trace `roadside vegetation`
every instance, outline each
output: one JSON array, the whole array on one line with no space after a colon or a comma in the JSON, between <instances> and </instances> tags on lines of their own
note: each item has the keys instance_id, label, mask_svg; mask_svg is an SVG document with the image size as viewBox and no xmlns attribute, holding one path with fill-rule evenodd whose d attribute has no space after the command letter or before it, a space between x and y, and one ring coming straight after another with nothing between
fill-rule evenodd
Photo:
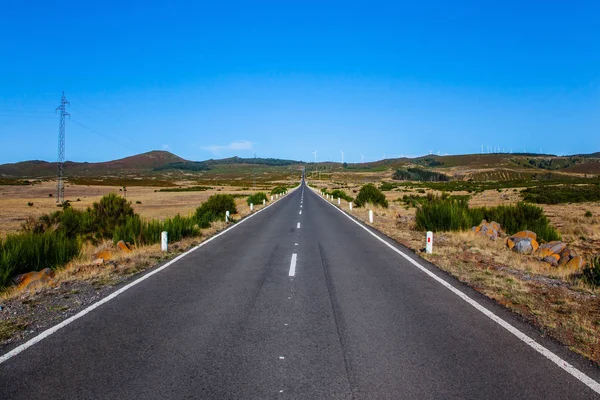
<instances>
[{"instance_id":1,"label":"roadside vegetation","mask_svg":"<svg viewBox=\"0 0 600 400\"><path fill-rule=\"evenodd\" d=\"M415 217L416 228L420 230L437 232L454 231L466 231L479 224L484 220L498 222L507 233L512 234L520 231L527 230L536 232L538 237L546 241L560 240L561 236L550 224L548 219L545 215L542 208L530 204L520 203L513 205L502 205L494 207L480 207L470 208L466 199L455 199L447 197L429 196L418 208Z\"/></svg>"},{"instance_id":2,"label":"roadside vegetation","mask_svg":"<svg viewBox=\"0 0 600 400\"><path fill-rule=\"evenodd\" d=\"M369 203L374 205L378 205L382 207L387 208L389 204L384 194L373 184L367 184L362 187L359 192L356 198L356 207L362 207Z\"/></svg>"},{"instance_id":3,"label":"roadside vegetation","mask_svg":"<svg viewBox=\"0 0 600 400\"><path fill-rule=\"evenodd\" d=\"M334 198L339 198L344 200L350 202L354 201L354 198L346 193L344 190L338 189L333 189L332 191L328 191L325 189L322 191L326 194L330 195Z\"/></svg>"},{"instance_id":4,"label":"roadside vegetation","mask_svg":"<svg viewBox=\"0 0 600 400\"><path fill-rule=\"evenodd\" d=\"M212 222L224 219L226 210L235 215L237 211L233 196L224 194L214 195L196 209L195 214L188 217L177 216L161 220L145 220L135 213L129 201L115 194L110 194L103 197L91 207L83 211L73 209L69 203L65 203L63 210L33 218L29 218L23 225L21 233L8 235L5 239L0 241L0 288L6 287L14 276L25 272L47 268L55 269L66 264L80 254L82 246L86 243L97 244L104 240L111 240L116 243L121 240L131 243L137 247L159 243L162 230L168 232L170 242L189 237L200 235L200 229L210 227Z\"/></svg>"},{"instance_id":5,"label":"roadside vegetation","mask_svg":"<svg viewBox=\"0 0 600 400\"><path fill-rule=\"evenodd\" d=\"M263 201L269 201L265 192L258 192L254 194L247 197L247 204L249 205L251 204L258 205L263 203Z\"/></svg>"},{"instance_id":6,"label":"roadside vegetation","mask_svg":"<svg viewBox=\"0 0 600 400\"><path fill-rule=\"evenodd\" d=\"M192 186L190 187L186 187L168 188L164 188L157 191L159 192L188 192L205 191L214 189L213 187L207 186Z\"/></svg>"}]
</instances>

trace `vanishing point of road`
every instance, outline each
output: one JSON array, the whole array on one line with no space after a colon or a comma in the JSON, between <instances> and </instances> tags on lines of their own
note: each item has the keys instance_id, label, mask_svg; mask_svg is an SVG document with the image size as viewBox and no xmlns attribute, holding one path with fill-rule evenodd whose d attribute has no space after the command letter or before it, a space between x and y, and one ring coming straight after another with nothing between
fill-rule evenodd
<instances>
[{"instance_id":1,"label":"vanishing point of road","mask_svg":"<svg viewBox=\"0 0 600 400\"><path fill-rule=\"evenodd\" d=\"M552 341L499 306L425 262L401 246L363 226L328 204L303 183L298 189L161 270L0 364L0 399L435 399L458 398L487 399L577 399L598 398L599 368ZM509 323L517 334L497 322Z\"/></svg>"}]
</instances>

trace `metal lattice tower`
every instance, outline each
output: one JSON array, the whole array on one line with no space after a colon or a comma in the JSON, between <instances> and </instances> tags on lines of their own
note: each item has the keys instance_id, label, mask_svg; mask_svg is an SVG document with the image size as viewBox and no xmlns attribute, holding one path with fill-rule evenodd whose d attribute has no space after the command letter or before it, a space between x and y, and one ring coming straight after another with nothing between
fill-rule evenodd
<instances>
[{"instance_id":1,"label":"metal lattice tower","mask_svg":"<svg viewBox=\"0 0 600 400\"><path fill-rule=\"evenodd\" d=\"M67 101L63 90L60 106L56 108L56 112L60 112L58 146L57 175L57 185L56 202L59 204L63 204L64 200L64 174L65 152L65 117L71 115L66 112L66 106L71 104Z\"/></svg>"}]
</instances>

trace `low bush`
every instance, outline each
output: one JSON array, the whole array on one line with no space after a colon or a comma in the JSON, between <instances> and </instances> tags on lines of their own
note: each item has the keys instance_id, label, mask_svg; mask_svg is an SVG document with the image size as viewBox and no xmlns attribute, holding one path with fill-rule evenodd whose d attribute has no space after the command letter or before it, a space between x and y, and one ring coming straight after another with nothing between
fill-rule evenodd
<instances>
[{"instance_id":1,"label":"low bush","mask_svg":"<svg viewBox=\"0 0 600 400\"><path fill-rule=\"evenodd\" d=\"M384 194L372 184L367 184L362 187L359 192L356 198L356 206L361 207L369 203L387 208L388 206L388 202Z\"/></svg>"},{"instance_id":2,"label":"low bush","mask_svg":"<svg viewBox=\"0 0 600 400\"><path fill-rule=\"evenodd\" d=\"M282 194L286 192L287 191L286 187L280 186L278 186L271 190L271 195Z\"/></svg>"},{"instance_id":3,"label":"low bush","mask_svg":"<svg viewBox=\"0 0 600 400\"><path fill-rule=\"evenodd\" d=\"M379 190L380 189L382 191L390 191L397 187L398 186L394 184L389 182L383 182L380 186Z\"/></svg>"},{"instance_id":4,"label":"low bush","mask_svg":"<svg viewBox=\"0 0 600 400\"><path fill-rule=\"evenodd\" d=\"M168 232L168 241L177 241L187 237L196 236L200 234L197 224L196 219L192 217L182 217L178 215L171 219L167 219L163 221L154 220L144 221L137 214L126 219L124 224L116 228L113 235L113 241L116 242L120 240L127 242L133 243L137 246L149 245L159 243L161 239L161 233L164 231Z\"/></svg>"},{"instance_id":5,"label":"low bush","mask_svg":"<svg viewBox=\"0 0 600 400\"><path fill-rule=\"evenodd\" d=\"M354 201L354 198L349 195L344 191L340 189L335 189L330 192L326 190L323 190L324 193L333 196L333 198L340 198L345 200L346 201L350 202Z\"/></svg>"},{"instance_id":6,"label":"low bush","mask_svg":"<svg viewBox=\"0 0 600 400\"><path fill-rule=\"evenodd\" d=\"M436 232L443 231L463 231L468 230L477 225L484 219L498 222L509 235L522 230L530 230L536 232L539 238L546 241L559 240L560 235L550 224L548 219L541 208L530 204L522 203L515 205L503 205L495 207L485 207L469 208L468 201L464 199L444 198L430 196L427 201L423 202L417 210L415 218L417 229Z\"/></svg>"},{"instance_id":7,"label":"low bush","mask_svg":"<svg viewBox=\"0 0 600 400\"><path fill-rule=\"evenodd\" d=\"M524 201L541 204L555 204L568 203L591 202L600 201L600 185L589 184L587 185L567 185L545 186L540 186L528 188L522 191L521 194Z\"/></svg>"},{"instance_id":8,"label":"low bush","mask_svg":"<svg viewBox=\"0 0 600 400\"><path fill-rule=\"evenodd\" d=\"M589 218L593 217L593 215L591 211L587 210L584 215L585 217Z\"/></svg>"},{"instance_id":9,"label":"low bush","mask_svg":"<svg viewBox=\"0 0 600 400\"><path fill-rule=\"evenodd\" d=\"M117 226L124 225L127 219L134 216L134 211L130 203L124 198L112 193L101 198L99 202L93 204L91 211L91 218L93 222L92 230L97 237L109 239L113 237L114 231Z\"/></svg>"},{"instance_id":10,"label":"low bush","mask_svg":"<svg viewBox=\"0 0 600 400\"><path fill-rule=\"evenodd\" d=\"M217 194L211 196L206 202L196 209L195 217L198 223L202 228L210 226L210 222L220 219L224 219L227 210L232 214L237 213L234 196L224 194Z\"/></svg>"},{"instance_id":11,"label":"low bush","mask_svg":"<svg viewBox=\"0 0 600 400\"><path fill-rule=\"evenodd\" d=\"M596 256L598 257L593 258L589 261L588 265L583 268L583 272L582 276L584 281L589 285L593 287L597 287L600 286L600 256Z\"/></svg>"},{"instance_id":12,"label":"low bush","mask_svg":"<svg viewBox=\"0 0 600 400\"><path fill-rule=\"evenodd\" d=\"M12 235L8 235L4 240L0 241L0 288L9 285L10 279L16 275L34 270L38 271L47 268L55 268L64 265L79 254L80 250L80 242L75 238L68 238L63 234L56 232L46 232L41 234L28 232Z\"/></svg>"},{"instance_id":13,"label":"low bush","mask_svg":"<svg viewBox=\"0 0 600 400\"><path fill-rule=\"evenodd\" d=\"M268 199L266 193L262 192L258 192L249 196L247 199L247 204L250 205L251 203L255 205L262 204L263 200L268 201Z\"/></svg>"}]
</instances>

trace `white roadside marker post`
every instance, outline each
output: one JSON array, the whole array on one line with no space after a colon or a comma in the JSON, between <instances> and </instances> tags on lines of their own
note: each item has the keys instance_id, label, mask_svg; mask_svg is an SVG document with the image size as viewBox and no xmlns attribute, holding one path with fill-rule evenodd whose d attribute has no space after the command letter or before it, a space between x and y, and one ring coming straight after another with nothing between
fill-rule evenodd
<instances>
[{"instance_id":1,"label":"white roadside marker post","mask_svg":"<svg viewBox=\"0 0 600 400\"><path fill-rule=\"evenodd\" d=\"M228 211L226 211L225 216L225 221L226 223L229 222L230 212Z\"/></svg>"},{"instance_id":2,"label":"white roadside marker post","mask_svg":"<svg viewBox=\"0 0 600 400\"><path fill-rule=\"evenodd\" d=\"M266 205L266 199L263 199L263 206Z\"/></svg>"},{"instance_id":3,"label":"white roadside marker post","mask_svg":"<svg viewBox=\"0 0 600 400\"><path fill-rule=\"evenodd\" d=\"M352 202L349 202L349 210L352 211L353 207L353 206Z\"/></svg>"},{"instance_id":4,"label":"white roadside marker post","mask_svg":"<svg viewBox=\"0 0 600 400\"><path fill-rule=\"evenodd\" d=\"M338 205L342 204L341 203L341 201L339 197L338 196L337 203L338 201Z\"/></svg>"},{"instance_id":5,"label":"white roadside marker post","mask_svg":"<svg viewBox=\"0 0 600 400\"><path fill-rule=\"evenodd\" d=\"M369 210L369 221L372 225L373 221L373 210Z\"/></svg>"},{"instance_id":6,"label":"white roadside marker post","mask_svg":"<svg viewBox=\"0 0 600 400\"><path fill-rule=\"evenodd\" d=\"M272 194L270 198L272 202L274 197Z\"/></svg>"},{"instance_id":7,"label":"white roadside marker post","mask_svg":"<svg viewBox=\"0 0 600 400\"><path fill-rule=\"evenodd\" d=\"M253 203L250 203L250 210L252 213L253 209Z\"/></svg>"},{"instance_id":8,"label":"white roadside marker post","mask_svg":"<svg viewBox=\"0 0 600 400\"><path fill-rule=\"evenodd\" d=\"M433 233L430 231L428 231L426 237L426 253L428 254L432 254L433 244Z\"/></svg>"},{"instance_id":9,"label":"white roadside marker post","mask_svg":"<svg viewBox=\"0 0 600 400\"><path fill-rule=\"evenodd\" d=\"M161 233L161 249L163 252L167 252L168 250L168 232L164 231L162 232Z\"/></svg>"}]
</instances>

